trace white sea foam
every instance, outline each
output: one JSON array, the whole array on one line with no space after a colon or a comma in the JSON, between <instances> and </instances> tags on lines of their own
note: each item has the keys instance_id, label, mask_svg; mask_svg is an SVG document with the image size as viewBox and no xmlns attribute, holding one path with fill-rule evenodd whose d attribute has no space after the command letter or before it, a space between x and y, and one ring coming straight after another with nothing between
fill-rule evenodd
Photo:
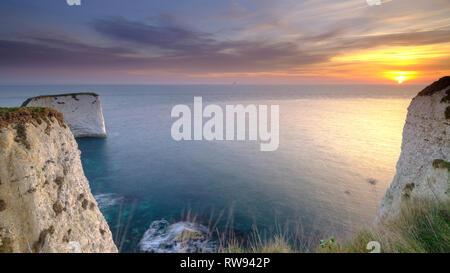
<instances>
[{"instance_id":1,"label":"white sea foam","mask_svg":"<svg viewBox=\"0 0 450 273\"><path fill-rule=\"evenodd\" d=\"M116 195L118 194L110 193L106 193L104 194L100 194L94 195L94 197L96 200L98 204L98 207L101 209L116 205L121 201L123 200L123 197Z\"/></svg>"},{"instance_id":2,"label":"white sea foam","mask_svg":"<svg viewBox=\"0 0 450 273\"><path fill-rule=\"evenodd\" d=\"M215 243L210 238L210 233L207 227L198 224L187 222L178 222L170 225L165 219L161 220L153 221L150 226L143 236L139 244L140 250L144 252L161 253L183 253L206 252L212 252L215 247ZM184 236L187 234L195 235L193 236Z\"/></svg>"}]
</instances>

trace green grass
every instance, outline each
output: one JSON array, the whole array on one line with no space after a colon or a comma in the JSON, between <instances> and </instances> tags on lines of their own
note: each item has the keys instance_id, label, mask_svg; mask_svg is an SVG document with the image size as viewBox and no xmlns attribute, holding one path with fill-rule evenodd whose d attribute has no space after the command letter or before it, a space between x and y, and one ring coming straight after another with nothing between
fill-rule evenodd
<instances>
[{"instance_id":1,"label":"green grass","mask_svg":"<svg viewBox=\"0 0 450 273\"><path fill-rule=\"evenodd\" d=\"M381 252L388 253L450 253L450 201L445 201L414 199L407 200L396 217L369 228L362 229L348 241L337 241L324 247L319 246L319 241L317 241L317 247L310 252L333 253L366 253L371 251L367 249L367 244L372 241L380 242ZM265 240L262 240L260 236L253 236L254 238L249 244L245 244L233 238L223 244L219 251L229 253L289 253L302 252L292 246L292 241L286 236L281 234Z\"/></svg>"},{"instance_id":2,"label":"green grass","mask_svg":"<svg viewBox=\"0 0 450 273\"><path fill-rule=\"evenodd\" d=\"M448 162L442 159L435 159L432 164L434 168L447 168L445 169L450 170L450 162Z\"/></svg>"},{"instance_id":3,"label":"green grass","mask_svg":"<svg viewBox=\"0 0 450 273\"><path fill-rule=\"evenodd\" d=\"M380 243L382 252L391 253L450 253L450 201L443 201L414 199L405 202L399 214L394 219L388 220L374 227L362 230L350 241L342 244L338 244L334 252L369 252L366 248L368 242L373 241L377 241Z\"/></svg>"}]
</instances>

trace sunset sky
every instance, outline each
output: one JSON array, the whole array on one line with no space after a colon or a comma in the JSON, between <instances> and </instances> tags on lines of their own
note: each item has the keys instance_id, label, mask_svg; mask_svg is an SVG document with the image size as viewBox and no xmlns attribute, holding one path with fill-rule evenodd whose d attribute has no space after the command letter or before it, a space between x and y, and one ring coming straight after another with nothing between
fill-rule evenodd
<instances>
[{"instance_id":1,"label":"sunset sky","mask_svg":"<svg viewBox=\"0 0 450 273\"><path fill-rule=\"evenodd\" d=\"M365 0L253 0L232 1L206 0L82 0L82 6L68 6L65 0L0 0L0 84L63 83L110 83L114 84L189 83L290 83L308 84L337 83L428 83L450 73L450 0L384 0L381 5L369 6Z\"/></svg>"}]
</instances>

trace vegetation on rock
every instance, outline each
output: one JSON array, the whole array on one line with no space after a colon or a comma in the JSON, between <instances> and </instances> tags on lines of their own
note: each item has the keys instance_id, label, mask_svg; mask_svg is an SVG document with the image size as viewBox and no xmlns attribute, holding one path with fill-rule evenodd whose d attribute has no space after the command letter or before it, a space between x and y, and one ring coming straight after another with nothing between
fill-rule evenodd
<instances>
[{"instance_id":1,"label":"vegetation on rock","mask_svg":"<svg viewBox=\"0 0 450 273\"><path fill-rule=\"evenodd\" d=\"M448 162L442 159L435 159L432 164L434 168L447 168L450 172L450 162Z\"/></svg>"},{"instance_id":2,"label":"vegetation on rock","mask_svg":"<svg viewBox=\"0 0 450 273\"><path fill-rule=\"evenodd\" d=\"M51 123L52 119L56 119L60 125L65 128L66 126L64 122L63 115L59 112L55 110L50 108L40 107L15 107L11 108L0 108L0 129L5 128L14 123L14 128L16 131L15 141L22 144L29 150L31 146L27 139L26 124L29 123L36 125L36 122L39 125L46 121L47 126L45 132L48 136L50 133Z\"/></svg>"},{"instance_id":3,"label":"vegetation on rock","mask_svg":"<svg viewBox=\"0 0 450 273\"><path fill-rule=\"evenodd\" d=\"M97 97L100 96L96 93L92 92L79 92L75 93L58 94L52 95L44 95L28 98L24 103L23 101L22 107L29 105L27 104L33 100L36 100L42 98L55 98L63 96L70 96L74 99L77 100L77 96L80 95L89 95Z\"/></svg>"},{"instance_id":4,"label":"vegetation on rock","mask_svg":"<svg viewBox=\"0 0 450 273\"><path fill-rule=\"evenodd\" d=\"M338 253L367 253L372 249L368 249L368 244L373 241L378 242L381 248L380 251L386 253L450 253L450 201L441 201L434 199L414 199L412 198L404 201L400 213L394 218L384 221L378 225L360 230L353 238L347 241L339 241L332 238L332 244L325 245L323 241L317 241L317 248L309 251L315 252ZM257 239L248 245L245 245L236 240L231 240L223 244L219 251L229 253L293 253L302 251L294 247L289 239L284 235L277 235L266 240Z\"/></svg>"},{"instance_id":5,"label":"vegetation on rock","mask_svg":"<svg viewBox=\"0 0 450 273\"><path fill-rule=\"evenodd\" d=\"M49 123L52 118L57 120L61 126L65 126L64 121L63 115L59 112L51 108L43 107L14 107L10 108L0 108L0 128L4 128L14 123L21 124L25 124L31 122L41 124L43 121Z\"/></svg>"},{"instance_id":6,"label":"vegetation on rock","mask_svg":"<svg viewBox=\"0 0 450 273\"><path fill-rule=\"evenodd\" d=\"M446 76L439 79L439 80L434 82L430 85L425 88L420 92L419 92L417 96L430 96L450 86L450 76Z\"/></svg>"},{"instance_id":7,"label":"vegetation on rock","mask_svg":"<svg viewBox=\"0 0 450 273\"><path fill-rule=\"evenodd\" d=\"M368 252L367 247L367 243L371 241L376 241L380 243L382 252L395 253L450 253L450 202L425 199L411 199L403 204L401 211L397 217L382 223L378 226L360 231L353 240L347 243L337 245L335 252Z\"/></svg>"}]
</instances>

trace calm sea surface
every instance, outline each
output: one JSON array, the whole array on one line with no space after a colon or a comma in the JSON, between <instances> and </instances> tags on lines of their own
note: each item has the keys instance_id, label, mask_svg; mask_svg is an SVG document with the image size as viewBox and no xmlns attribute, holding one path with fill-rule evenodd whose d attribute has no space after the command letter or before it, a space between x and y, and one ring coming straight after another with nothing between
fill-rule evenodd
<instances>
[{"instance_id":1,"label":"calm sea surface","mask_svg":"<svg viewBox=\"0 0 450 273\"><path fill-rule=\"evenodd\" d=\"M26 98L38 95L88 91L100 93L108 135L105 139L86 138L77 140L81 151L84 170L103 213L109 223L116 242L123 251L140 251L138 243L152 222L164 219L171 224L195 217L197 222L220 231L228 227L244 238L254 227L265 234L301 227L304 238L336 236L342 238L365 225L370 224L375 216L378 205L395 172L395 165L400 152L401 136L408 105L412 97L421 90L423 86L331 86L243 86L239 85L117 86L0 86L0 107L20 105ZM174 120L170 116L172 107L177 104L193 105L193 96L203 96L203 104L280 104L280 146L276 152L260 152L258 143L253 141L186 141L176 142L171 138L170 129Z\"/></svg>"}]
</instances>

